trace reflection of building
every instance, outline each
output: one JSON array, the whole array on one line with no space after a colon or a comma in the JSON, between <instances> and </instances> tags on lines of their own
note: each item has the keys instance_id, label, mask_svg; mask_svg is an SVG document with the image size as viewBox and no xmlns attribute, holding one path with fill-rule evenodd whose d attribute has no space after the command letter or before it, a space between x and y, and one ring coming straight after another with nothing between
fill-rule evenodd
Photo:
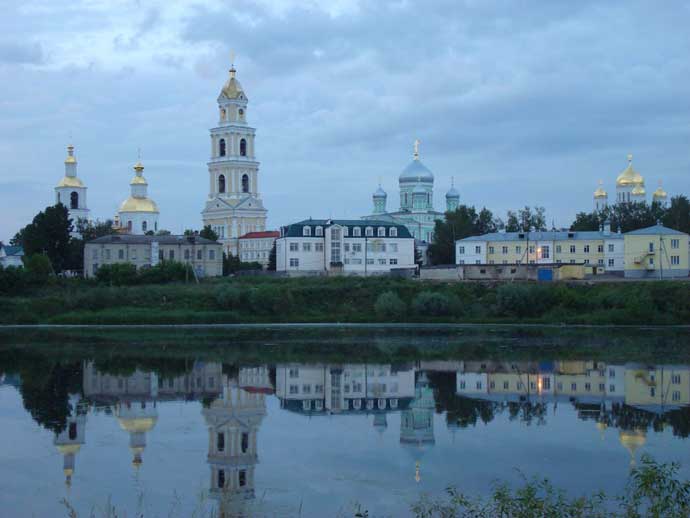
<instances>
[{"instance_id":1,"label":"reflection of building","mask_svg":"<svg viewBox=\"0 0 690 518\"><path fill-rule=\"evenodd\" d=\"M210 487L210 494L221 501L221 513L225 506L254 496L254 485L255 467L258 461L257 433L266 413L265 394L272 391L267 367L239 369L237 380L224 376L221 396L202 411L209 432L208 461L211 472Z\"/></svg>"},{"instance_id":2,"label":"reflection of building","mask_svg":"<svg viewBox=\"0 0 690 518\"><path fill-rule=\"evenodd\" d=\"M433 390L429 385L426 373L422 371L418 376L415 386L415 397L407 409L402 412L400 426L400 443L408 448L415 459L415 479L418 483L421 479L421 460L427 448L435 444L433 420L435 405Z\"/></svg>"},{"instance_id":3,"label":"reflection of building","mask_svg":"<svg viewBox=\"0 0 690 518\"><path fill-rule=\"evenodd\" d=\"M142 463L142 454L146 446L146 433L151 431L156 425L158 418L158 414L156 406L156 401L135 400L133 401L127 400L116 404L114 413L119 423L120 427L130 435L129 443L129 447L133 456L132 465L138 468Z\"/></svg>"},{"instance_id":4,"label":"reflection of building","mask_svg":"<svg viewBox=\"0 0 690 518\"><path fill-rule=\"evenodd\" d=\"M381 412L401 410L407 407L414 395L414 369L398 370L389 365L372 365L356 364L334 365L308 365L293 364L276 366L276 395L280 398L282 408L302 413L315 414L350 412ZM377 426L383 423L379 420Z\"/></svg>"},{"instance_id":5,"label":"reflection of building","mask_svg":"<svg viewBox=\"0 0 690 518\"><path fill-rule=\"evenodd\" d=\"M81 446L85 443L85 437L86 415L79 405L73 399L72 404L73 412L71 416L67 418L66 427L63 431L55 436L54 443L59 453L63 455L63 470L66 480L66 484L70 486L75 467L76 454L80 451Z\"/></svg>"}]
</instances>

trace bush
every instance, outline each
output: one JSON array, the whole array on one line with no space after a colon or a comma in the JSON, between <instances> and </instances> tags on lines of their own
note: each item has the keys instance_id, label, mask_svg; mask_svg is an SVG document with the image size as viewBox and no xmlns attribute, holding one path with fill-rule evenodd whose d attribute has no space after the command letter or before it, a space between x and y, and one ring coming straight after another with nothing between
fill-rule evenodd
<instances>
[{"instance_id":1,"label":"bush","mask_svg":"<svg viewBox=\"0 0 690 518\"><path fill-rule=\"evenodd\" d=\"M292 295L288 289L280 286L262 285L251 291L249 299L251 308L258 312L273 314L283 314L291 312L293 301Z\"/></svg>"},{"instance_id":2,"label":"bush","mask_svg":"<svg viewBox=\"0 0 690 518\"><path fill-rule=\"evenodd\" d=\"M177 282L194 279L194 274L191 270L191 266L175 261L163 261L149 268L143 268L138 271L139 282L142 284L160 284L172 282Z\"/></svg>"},{"instance_id":3,"label":"bush","mask_svg":"<svg viewBox=\"0 0 690 518\"><path fill-rule=\"evenodd\" d=\"M135 265L127 263L115 263L117 264L104 265L98 268L96 272L96 278L99 283L120 286L136 284L138 280L137 270Z\"/></svg>"},{"instance_id":4,"label":"bush","mask_svg":"<svg viewBox=\"0 0 690 518\"><path fill-rule=\"evenodd\" d=\"M421 316L447 316L452 314L459 304L455 297L450 297L444 294L426 291L417 295L413 301L413 308L415 313Z\"/></svg>"},{"instance_id":5,"label":"bush","mask_svg":"<svg viewBox=\"0 0 690 518\"><path fill-rule=\"evenodd\" d=\"M54 274L52 265L48 256L41 254L35 254L23 258L25 272L27 276L27 281L31 284L42 284L53 278Z\"/></svg>"},{"instance_id":6,"label":"bush","mask_svg":"<svg viewBox=\"0 0 690 518\"><path fill-rule=\"evenodd\" d=\"M536 317L541 315L552 308L556 302L555 291L553 285L519 284L503 284L496 290L496 301L497 311L499 315L507 316L528 317Z\"/></svg>"},{"instance_id":7,"label":"bush","mask_svg":"<svg viewBox=\"0 0 690 518\"><path fill-rule=\"evenodd\" d=\"M229 286L221 286L215 290L215 300L216 306L222 309L240 309L248 303L247 291L237 286Z\"/></svg>"},{"instance_id":8,"label":"bush","mask_svg":"<svg viewBox=\"0 0 690 518\"><path fill-rule=\"evenodd\" d=\"M23 268L11 266L5 268L0 265L0 294L15 295L22 293L26 289L27 285L26 273Z\"/></svg>"},{"instance_id":9,"label":"bush","mask_svg":"<svg viewBox=\"0 0 690 518\"><path fill-rule=\"evenodd\" d=\"M394 320L398 320L404 317L406 312L406 305L395 292L388 291L381 294L377 299L374 306L375 313L379 317Z\"/></svg>"}]
</instances>

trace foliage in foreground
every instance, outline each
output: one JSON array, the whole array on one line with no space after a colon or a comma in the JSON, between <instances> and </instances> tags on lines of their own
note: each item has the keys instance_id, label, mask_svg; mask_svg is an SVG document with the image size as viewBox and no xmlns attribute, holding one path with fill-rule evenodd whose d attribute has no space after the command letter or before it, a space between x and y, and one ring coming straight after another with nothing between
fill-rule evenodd
<instances>
[{"instance_id":1,"label":"foliage in foreground","mask_svg":"<svg viewBox=\"0 0 690 518\"><path fill-rule=\"evenodd\" d=\"M690 516L690 481L679 481L678 476L679 465L675 463L666 464L658 463L648 456L642 456L641 465L631 470L624 494L620 496L610 497L601 492L590 496L568 497L565 491L555 487L546 479L525 481L523 486L513 489L506 483L497 483L490 496L484 499L468 497L454 488L448 488L445 497L435 499L424 496L410 507L416 518L520 518L543 517L590 518L682 518Z\"/></svg>"}]
</instances>

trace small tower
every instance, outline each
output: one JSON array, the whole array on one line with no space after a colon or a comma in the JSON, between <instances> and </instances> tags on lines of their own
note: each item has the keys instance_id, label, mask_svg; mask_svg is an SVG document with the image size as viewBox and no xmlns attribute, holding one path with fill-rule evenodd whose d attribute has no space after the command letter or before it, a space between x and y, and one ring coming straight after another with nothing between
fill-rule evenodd
<instances>
[{"instance_id":1,"label":"small tower","mask_svg":"<svg viewBox=\"0 0 690 518\"><path fill-rule=\"evenodd\" d=\"M382 189L380 183L377 189L372 196L373 200L374 209L373 214L386 214L387 193Z\"/></svg>"},{"instance_id":2,"label":"small tower","mask_svg":"<svg viewBox=\"0 0 690 518\"><path fill-rule=\"evenodd\" d=\"M616 182L616 203L645 202L646 195L644 179L640 173L633 169L632 161L633 157L631 153L628 156L628 165L625 170L618 175Z\"/></svg>"},{"instance_id":3,"label":"small tower","mask_svg":"<svg viewBox=\"0 0 690 518\"><path fill-rule=\"evenodd\" d=\"M75 401L72 406L75 408L74 414L67 419L65 430L55 436L54 440L54 444L59 453L63 455L63 470L65 477L65 482L67 486L71 485L75 467L76 454L80 451L81 446L85 443L85 435L86 415Z\"/></svg>"},{"instance_id":4,"label":"small tower","mask_svg":"<svg viewBox=\"0 0 690 518\"><path fill-rule=\"evenodd\" d=\"M595 213L604 209L608 206L608 196L607 192L603 188L603 181L599 180L598 188L594 192L593 196L594 206Z\"/></svg>"},{"instance_id":5,"label":"small tower","mask_svg":"<svg viewBox=\"0 0 690 518\"><path fill-rule=\"evenodd\" d=\"M67 207L69 211L69 215L75 227L78 219L88 220L90 211L87 207L87 202L86 197L87 189L83 182L77 177L77 161L74 155L74 146L70 144L67 148L68 155L64 161L65 167L65 174L55 188L55 203L61 203ZM78 235L74 231L73 235Z\"/></svg>"},{"instance_id":6,"label":"small tower","mask_svg":"<svg viewBox=\"0 0 690 518\"><path fill-rule=\"evenodd\" d=\"M653 202L659 204L660 206L665 208L668 207L668 196L667 192L663 189L661 179L658 184L658 188L654 191L653 196Z\"/></svg>"},{"instance_id":7,"label":"small tower","mask_svg":"<svg viewBox=\"0 0 690 518\"><path fill-rule=\"evenodd\" d=\"M159 211L156 203L147 196L147 190L148 184L143 175L144 167L139 160L134 167L135 175L130 182L131 190L131 195L122 203L118 212L121 227L131 234L143 235L150 231L154 232L158 230L158 223Z\"/></svg>"},{"instance_id":8,"label":"small tower","mask_svg":"<svg viewBox=\"0 0 690 518\"><path fill-rule=\"evenodd\" d=\"M142 455L146 446L146 433L151 431L155 426L158 419L158 415L155 401L143 401L132 401L118 402L115 411L116 416L121 428L130 434L129 446L133 456L132 465L138 469L143 462ZM152 382L157 384L156 375L152 375Z\"/></svg>"},{"instance_id":9,"label":"small tower","mask_svg":"<svg viewBox=\"0 0 690 518\"><path fill-rule=\"evenodd\" d=\"M460 194L454 186L454 176L451 179L451 187L446 194L446 212L454 212L458 208L460 199Z\"/></svg>"}]
</instances>

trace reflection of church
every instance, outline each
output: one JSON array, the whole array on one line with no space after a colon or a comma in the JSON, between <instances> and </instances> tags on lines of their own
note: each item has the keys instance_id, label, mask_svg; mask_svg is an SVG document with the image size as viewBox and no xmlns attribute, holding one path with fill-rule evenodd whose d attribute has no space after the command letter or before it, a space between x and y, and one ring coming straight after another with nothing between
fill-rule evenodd
<instances>
[{"instance_id":1,"label":"reflection of church","mask_svg":"<svg viewBox=\"0 0 690 518\"><path fill-rule=\"evenodd\" d=\"M240 368L237 378L232 378L227 375L223 376L221 395L202 411L209 432L208 455L208 462L210 469L210 495L220 501L220 515L230 507L241 505L242 501L254 497L255 468L258 461L257 437L260 426L266 414L265 394L273 392L268 370L265 366L256 368Z\"/></svg>"},{"instance_id":2,"label":"reflection of church","mask_svg":"<svg viewBox=\"0 0 690 518\"><path fill-rule=\"evenodd\" d=\"M78 402L76 396L71 399L72 414L67 419L65 430L55 436L54 443L58 451L63 457L63 469L66 484L70 486L75 469L76 456L85 442L86 413L84 407Z\"/></svg>"},{"instance_id":3,"label":"reflection of church","mask_svg":"<svg viewBox=\"0 0 690 518\"><path fill-rule=\"evenodd\" d=\"M435 444L433 420L435 405L433 390L430 386L426 373L422 371L417 374L415 385L415 397L407 409L402 412L400 424L400 443L407 448L416 461L415 470L415 478L418 483L421 479L421 460L427 450Z\"/></svg>"}]
</instances>

